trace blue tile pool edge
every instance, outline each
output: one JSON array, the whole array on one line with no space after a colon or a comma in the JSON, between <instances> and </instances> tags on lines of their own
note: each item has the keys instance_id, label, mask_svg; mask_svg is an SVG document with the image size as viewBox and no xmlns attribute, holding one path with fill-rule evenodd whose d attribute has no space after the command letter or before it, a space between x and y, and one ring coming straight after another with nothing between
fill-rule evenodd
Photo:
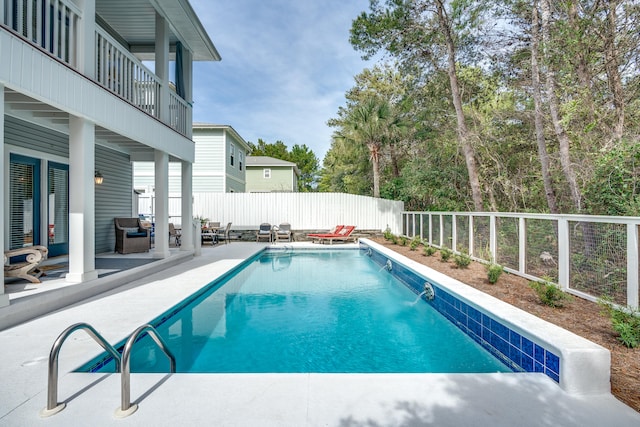
<instances>
[{"instance_id":1,"label":"blue tile pool edge","mask_svg":"<svg viewBox=\"0 0 640 427\"><path fill-rule=\"evenodd\" d=\"M560 357L530 337L525 337L522 331L518 332L494 318L489 312L468 302L453 293L431 278L427 278L411 269L389 255L381 253L366 242L361 242L360 247L375 263L381 266L387 266L387 262L391 261L390 273L417 295L423 292L425 283L429 283L435 291L435 297L431 300L422 299L433 307L461 330L512 370L518 372L530 372L543 373L556 382L560 383Z\"/></svg>"}]
</instances>

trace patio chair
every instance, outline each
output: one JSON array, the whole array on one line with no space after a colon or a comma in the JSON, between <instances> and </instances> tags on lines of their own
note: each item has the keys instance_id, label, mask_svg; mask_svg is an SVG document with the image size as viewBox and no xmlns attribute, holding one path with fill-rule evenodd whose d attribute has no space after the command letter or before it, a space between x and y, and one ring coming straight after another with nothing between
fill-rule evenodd
<instances>
[{"instance_id":1,"label":"patio chair","mask_svg":"<svg viewBox=\"0 0 640 427\"><path fill-rule=\"evenodd\" d=\"M218 240L222 240L226 243L230 243L230 229L232 224L230 221L225 228L224 231L222 231L217 234Z\"/></svg>"},{"instance_id":2,"label":"patio chair","mask_svg":"<svg viewBox=\"0 0 640 427\"><path fill-rule=\"evenodd\" d=\"M289 223L285 222L280 224L276 230L275 229L274 238L275 242L282 241L287 241L291 242L292 241L292 237L291 226Z\"/></svg>"},{"instance_id":3,"label":"patio chair","mask_svg":"<svg viewBox=\"0 0 640 427\"><path fill-rule=\"evenodd\" d=\"M175 228L175 226L173 223L169 223L169 244L171 244L171 240L173 236L175 242L175 246L180 247L181 245L181 240L180 242L181 235L181 231Z\"/></svg>"},{"instance_id":4,"label":"patio chair","mask_svg":"<svg viewBox=\"0 0 640 427\"><path fill-rule=\"evenodd\" d=\"M269 242L272 242L272 235L271 224L267 223L261 223L259 229L256 233L256 242L258 242L264 239L265 239Z\"/></svg>"},{"instance_id":5,"label":"patio chair","mask_svg":"<svg viewBox=\"0 0 640 427\"><path fill-rule=\"evenodd\" d=\"M337 225L332 229L330 230L326 233L315 233L307 234L307 237L317 237L329 234L335 234L341 231L345 226L343 225Z\"/></svg>"},{"instance_id":6,"label":"patio chair","mask_svg":"<svg viewBox=\"0 0 640 427\"><path fill-rule=\"evenodd\" d=\"M39 278L45 273L37 267L47 258L48 248L42 246L36 245L17 249L4 251L4 276L10 278L21 278L27 280L32 283L41 283Z\"/></svg>"},{"instance_id":7,"label":"patio chair","mask_svg":"<svg viewBox=\"0 0 640 427\"><path fill-rule=\"evenodd\" d=\"M355 230L356 226L346 226L337 233L320 235L316 236L317 242L322 243L328 241L331 245L335 239L335 241L347 242L349 240L354 240L355 242L355 237L351 237L352 232Z\"/></svg>"},{"instance_id":8,"label":"patio chair","mask_svg":"<svg viewBox=\"0 0 640 427\"><path fill-rule=\"evenodd\" d=\"M122 254L148 252L151 244L150 235L150 229L143 227L143 226L139 218L114 218L115 233L116 237L115 247L115 251Z\"/></svg>"}]
</instances>

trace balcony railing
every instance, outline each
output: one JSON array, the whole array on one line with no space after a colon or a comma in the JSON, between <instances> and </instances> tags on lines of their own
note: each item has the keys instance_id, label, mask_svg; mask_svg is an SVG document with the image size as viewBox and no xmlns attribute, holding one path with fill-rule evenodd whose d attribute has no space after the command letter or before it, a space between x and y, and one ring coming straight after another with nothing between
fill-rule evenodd
<instances>
[{"instance_id":1,"label":"balcony railing","mask_svg":"<svg viewBox=\"0 0 640 427\"><path fill-rule=\"evenodd\" d=\"M80 10L71 1L59 0L1 0L0 5L0 22L34 44L38 45L57 58L75 68L77 59L76 55L77 25L81 15Z\"/></svg>"},{"instance_id":2,"label":"balcony railing","mask_svg":"<svg viewBox=\"0 0 640 427\"><path fill-rule=\"evenodd\" d=\"M181 134L190 137L190 105L174 92L169 91L169 98L164 100L160 97L162 81L139 60L104 30L96 25L95 42L95 71L94 80L107 89L148 114L164 122ZM81 11L70 0L0 0L0 22L30 42L38 46L76 70L77 69L78 31L78 23L82 16ZM168 111L166 115L161 114L160 102L166 103Z\"/></svg>"},{"instance_id":3,"label":"balcony railing","mask_svg":"<svg viewBox=\"0 0 640 427\"><path fill-rule=\"evenodd\" d=\"M435 247L446 247L458 253L464 252L479 260L498 263L508 271L535 280L549 278L566 290L592 300L605 296L611 297L616 304L637 307L640 299L639 284L639 237L640 217L616 217L503 213L417 212L403 212L403 234L411 238L416 237Z\"/></svg>"}]
</instances>

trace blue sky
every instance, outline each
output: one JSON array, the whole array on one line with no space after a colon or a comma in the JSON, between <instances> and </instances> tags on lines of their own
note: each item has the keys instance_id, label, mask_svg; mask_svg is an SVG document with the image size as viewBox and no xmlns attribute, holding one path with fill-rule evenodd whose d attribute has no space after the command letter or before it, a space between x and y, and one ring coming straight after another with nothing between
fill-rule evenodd
<instances>
[{"instance_id":1,"label":"blue sky","mask_svg":"<svg viewBox=\"0 0 640 427\"><path fill-rule=\"evenodd\" d=\"M222 57L220 62L199 62L194 65L194 121L230 125L247 141L256 143L259 137L271 144L281 139L289 148L296 144L306 144L316 155L321 163L330 146L332 129L325 125L327 120L337 115L338 107L345 104L344 94L354 85L354 76L374 64L363 61L348 41L352 21L363 11L368 10L369 0L189 0Z\"/></svg>"}]
</instances>

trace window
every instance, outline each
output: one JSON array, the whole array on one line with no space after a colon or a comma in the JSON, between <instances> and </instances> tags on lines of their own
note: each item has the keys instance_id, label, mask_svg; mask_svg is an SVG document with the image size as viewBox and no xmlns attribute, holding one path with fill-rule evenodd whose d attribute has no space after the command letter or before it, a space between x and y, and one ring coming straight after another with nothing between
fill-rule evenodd
<instances>
[{"instance_id":1,"label":"window","mask_svg":"<svg viewBox=\"0 0 640 427\"><path fill-rule=\"evenodd\" d=\"M243 152L241 151L240 150L238 155L239 159L239 170L242 171L243 165Z\"/></svg>"},{"instance_id":2,"label":"window","mask_svg":"<svg viewBox=\"0 0 640 427\"><path fill-rule=\"evenodd\" d=\"M233 144L232 144L230 144L230 166L234 166L235 147Z\"/></svg>"},{"instance_id":3,"label":"window","mask_svg":"<svg viewBox=\"0 0 640 427\"><path fill-rule=\"evenodd\" d=\"M263 178L266 179L270 179L271 177L271 169L266 168L264 169L263 170Z\"/></svg>"}]
</instances>

